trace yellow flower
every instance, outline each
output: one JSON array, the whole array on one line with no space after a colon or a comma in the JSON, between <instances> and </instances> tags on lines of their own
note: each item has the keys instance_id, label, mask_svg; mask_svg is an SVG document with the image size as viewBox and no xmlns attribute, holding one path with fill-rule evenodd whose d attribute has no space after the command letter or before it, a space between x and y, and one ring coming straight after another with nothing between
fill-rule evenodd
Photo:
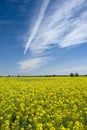
<instances>
[{"instance_id":1,"label":"yellow flower","mask_svg":"<svg viewBox=\"0 0 87 130\"><path fill-rule=\"evenodd\" d=\"M0 120L3 120L3 117L0 117Z\"/></svg>"},{"instance_id":2,"label":"yellow flower","mask_svg":"<svg viewBox=\"0 0 87 130\"><path fill-rule=\"evenodd\" d=\"M6 120L5 123L6 126L9 126L9 120Z\"/></svg>"},{"instance_id":3,"label":"yellow flower","mask_svg":"<svg viewBox=\"0 0 87 130\"><path fill-rule=\"evenodd\" d=\"M24 130L24 128L19 129L22 130Z\"/></svg>"}]
</instances>

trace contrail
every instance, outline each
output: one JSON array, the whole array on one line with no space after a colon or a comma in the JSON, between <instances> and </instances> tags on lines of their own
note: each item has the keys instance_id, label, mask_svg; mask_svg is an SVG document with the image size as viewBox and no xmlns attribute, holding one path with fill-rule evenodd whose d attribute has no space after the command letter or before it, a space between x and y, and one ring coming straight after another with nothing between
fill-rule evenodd
<instances>
[{"instance_id":1,"label":"contrail","mask_svg":"<svg viewBox=\"0 0 87 130\"><path fill-rule=\"evenodd\" d=\"M29 46L34 38L38 30L40 25L43 18L48 5L50 1L51 0L44 0L44 2L41 8L41 10L39 16L35 25L31 34L30 38L29 38L25 48L24 55L26 53L28 48L29 48Z\"/></svg>"}]
</instances>

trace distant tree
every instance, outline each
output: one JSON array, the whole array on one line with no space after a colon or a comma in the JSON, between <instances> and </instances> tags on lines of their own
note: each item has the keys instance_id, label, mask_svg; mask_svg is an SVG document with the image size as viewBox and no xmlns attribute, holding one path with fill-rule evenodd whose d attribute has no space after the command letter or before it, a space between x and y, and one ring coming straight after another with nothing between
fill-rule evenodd
<instances>
[{"instance_id":1,"label":"distant tree","mask_svg":"<svg viewBox=\"0 0 87 130\"><path fill-rule=\"evenodd\" d=\"M20 75L17 76L20 77Z\"/></svg>"},{"instance_id":2,"label":"distant tree","mask_svg":"<svg viewBox=\"0 0 87 130\"><path fill-rule=\"evenodd\" d=\"M74 75L77 77L80 75L77 73Z\"/></svg>"},{"instance_id":3,"label":"distant tree","mask_svg":"<svg viewBox=\"0 0 87 130\"><path fill-rule=\"evenodd\" d=\"M74 73L70 73L70 76L73 77L74 75Z\"/></svg>"},{"instance_id":4,"label":"distant tree","mask_svg":"<svg viewBox=\"0 0 87 130\"><path fill-rule=\"evenodd\" d=\"M6 76L9 77L11 77L11 75Z\"/></svg>"}]
</instances>

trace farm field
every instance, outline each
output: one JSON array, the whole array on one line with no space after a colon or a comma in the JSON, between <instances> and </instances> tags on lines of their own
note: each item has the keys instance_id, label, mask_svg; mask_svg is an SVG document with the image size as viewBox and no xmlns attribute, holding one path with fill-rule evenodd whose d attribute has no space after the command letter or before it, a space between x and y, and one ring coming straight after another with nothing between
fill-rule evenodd
<instances>
[{"instance_id":1,"label":"farm field","mask_svg":"<svg viewBox=\"0 0 87 130\"><path fill-rule=\"evenodd\" d=\"M0 78L0 130L87 130L87 78L85 77L6 77L2 78Z\"/></svg>"}]
</instances>

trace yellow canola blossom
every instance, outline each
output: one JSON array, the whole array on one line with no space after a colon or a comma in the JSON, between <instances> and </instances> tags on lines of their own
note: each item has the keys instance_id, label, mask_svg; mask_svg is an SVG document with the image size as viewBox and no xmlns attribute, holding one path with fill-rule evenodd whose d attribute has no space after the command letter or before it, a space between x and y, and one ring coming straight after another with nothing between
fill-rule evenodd
<instances>
[{"instance_id":1,"label":"yellow canola blossom","mask_svg":"<svg viewBox=\"0 0 87 130\"><path fill-rule=\"evenodd\" d=\"M87 130L87 78L85 77L35 77L1 77L0 80L0 130Z\"/></svg>"}]
</instances>

